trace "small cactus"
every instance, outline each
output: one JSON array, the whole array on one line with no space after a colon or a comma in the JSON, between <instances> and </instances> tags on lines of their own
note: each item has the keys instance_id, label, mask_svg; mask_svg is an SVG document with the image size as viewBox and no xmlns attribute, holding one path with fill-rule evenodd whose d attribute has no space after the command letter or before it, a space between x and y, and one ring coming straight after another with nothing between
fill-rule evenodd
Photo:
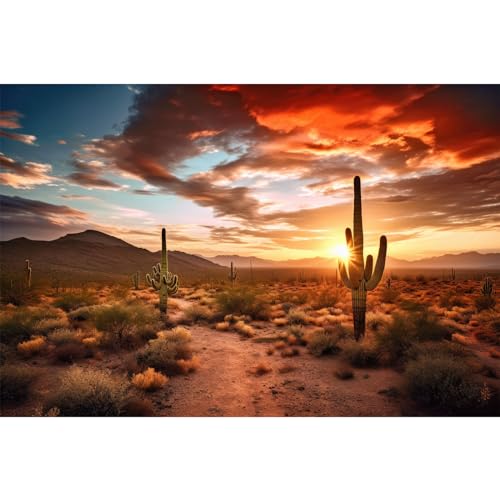
<instances>
[{"instance_id":1,"label":"small cactus","mask_svg":"<svg viewBox=\"0 0 500 500\"><path fill-rule=\"evenodd\" d=\"M133 286L135 290L139 290L140 280L140 273L141 272L137 271L131 276Z\"/></svg>"},{"instance_id":2,"label":"small cactus","mask_svg":"<svg viewBox=\"0 0 500 500\"><path fill-rule=\"evenodd\" d=\"M455 269L453 268L451 269L450 278L451 276L451 281L455 281L456 275Z\"/></svg>"},{"instance_id":3,"label":"small cactus","mask_svg":"<svg viewBox=\"0 0 500 500\"><path fill-rule=\"evenodd\" d=\"M389 289L391 288L391 278L389 278L391 277L387 278L386 283L386 288Z\"/></svg>"},{"instance_id":4,"label":"small cactus","mask_svg":"<svg viewBox=\"0 0 500 500\"><path fill-rule=\"evenodd\" d=\"M339 258L339 270L344 285L352 290L352 302L354 326L354 336L357 341L361 339L365 333L365 324L367 291L374 290L382 278L384 270L387 250L387 240L385 236L381 236L378 257L373 270L373 256L368 254L365 265L363 253L363 238L361 192L360 178L357 175L354 179L354 201L353 232L350 228L346 228L346 239L349 250L348 274L343 260Z\"/></svg>"},{"instance_id":5,"label":"small cactus","mask_svg":"<svg viewBox=\"0 0 500 500\"><path fill-rule=\"evenodd\" d=\"M27 287L27 288L31 288L32 270L31 265L30 267L30 262L27 258L25 261L25 283Z\"/></svg>"},{"instance_id":6,"label":"small cactus","mask_svg":"<svg viewBox=\"0 0 500 500\"><path fill-rule=\"evenodd\" d=\"M491 297L493 294L493 282L491 278L486 276L485 280L482 285L481 290L481 294L485 296Z\"/></svg>"},{"instance_id":7,"label":"small cactus","mask_svg":"<svg viewBox=\"0 0 500 500\"><path fill-rule=\"evenodd\" d=\"M235 281L236 281L237 275L236 267L234 266L232 260L230 266L230 271L228 277L231 283L231 286L233 286Z\"/></svg>"},{"instance_id":8,"label":"small cactus","mask_svg":"<svg viewBox=\"0 0 500 500\"><path fill-rule=\"evenodd\" d=\"M168 295L174 295L178 289L178 276L168 271L168 257L166 243L166 232L164 228L162 230L162 253L161 262L152 268L153 276L146 274L146 283L159 292L159 307L162 315L167 316Z\"/></svg>"}]
</instances>

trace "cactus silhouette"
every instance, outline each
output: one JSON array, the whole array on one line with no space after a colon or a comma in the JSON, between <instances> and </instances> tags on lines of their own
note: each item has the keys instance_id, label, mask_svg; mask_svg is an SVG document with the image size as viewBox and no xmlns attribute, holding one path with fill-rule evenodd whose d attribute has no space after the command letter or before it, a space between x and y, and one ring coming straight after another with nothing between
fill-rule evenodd
<instances>
[{"instance_id":1,"label":"cactus silhouette","mask_svg":"<svg viewBox=\"0 0 500 500\"><path fill-rule=\"evenodd\" d=\"M137 271L131 276L133 286L135 290L139 290L140 278L140 273L141 272Z\"/></svg>"},{"instance_id":2,"label":"cactus silhouette","mask_svg":"<svg viewBox=\"0 0 500 500\"><path fill-rule=\"evenodd\" d=\"M168 271L168 259L166 243L166 232L164 228L162 230L162 251L161 262L152 268L153 276L146 274L146 280L147 284L159 292L159 306L161 314L166 316L167 314L168 295L174 295L178 289L178 276Z\"/></svg>"},{"instance_id":3,"label":"cactus silhouette","mask_svg":"<svg viewBox=\"0 0 500 500\"><path fill-rule=\"evenodd\" d=\"M25 269L25 282L27 287L30 288L31 286L32 273L32 269L30 265L30 262L27 258L25 261L26 264Z\"/></svg>"},{"instance_id":4,"label":"cactus silhouette","mask_svg":"<svg viewBox=\"0 0 500 500\"><path fill-rule=\"evenodd\" d=\"M451 281L455 281L456 275L455 269L453 268L451 269L450 278L451 276Z\"/></svg>"},{"instance_id":5,"label":"cactus silhouette","mask_svg":"<svg viewBox=\"0 0 500 500\"><path fill-rule=\"evenodd\" d=\"M373 256L368 254L365 265L363 251L363 238L361 192L360 179L357 175L354 179L354 202L353 231L347 227L345 232L347 244L349 251L348 272L342 259L339 259L339 269L343 284L352 291L352 302L354 329L354 336L357 341L365 335L365 323L367 291L373 290L379 283L383 275L387 250L387 240L385 236L381 236L378 257L373 270Z\"/></svg>"},{"instance_id":6,"label":"cactus silhouette","mask_svg":"<svg viewBox=\"0 0 500 500\"><path fill-rule=\"evenodd\" d=\"M391 277L387 278L386 283L386 288L389 289L391 288L391 278L389 278Z\"/></svg>"},{"instance_id":7,"label":"cactus silhouette","mask_svg":"<svg viewBox=\"0 0 500 500\"><path fill-rule=\"evenodd\" d=\"M235 281L236 281L237 276L236 267L234 266L232 260L230 266L230 271L228 277L231 282L232 287L233 286Z\"/></svg>"},{"instance_id":8,"label":"cactus silhouette","mask_svg":"<svg viewBox=\"0 0 500 500\"><path fill-rule=\"evenodd\" d=\"M493 294L493 282L491 278L486 276L485 280L482 285L481 290L481 294L485 296L490 296L490 298Z\"/></svg>"}]
</instances>

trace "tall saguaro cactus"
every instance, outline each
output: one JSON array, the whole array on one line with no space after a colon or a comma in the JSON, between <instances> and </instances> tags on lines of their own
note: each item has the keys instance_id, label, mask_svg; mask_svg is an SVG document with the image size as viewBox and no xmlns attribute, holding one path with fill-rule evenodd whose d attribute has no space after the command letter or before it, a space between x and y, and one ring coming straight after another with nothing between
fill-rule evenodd
<instances>
[{"instance_id":1,"label":"tall saguaro cactus","mask_svg":"<svg viewBox=\"0 0 500 500\"><path fill-rule=\"evenodd\" d=\"M30 265L30 262L27 258L25 261L25 281L27 288L30 288L31 286L32 273L32 269Z\"/></svg>"},{"instance_id":2,"label":"tall saguaro cactus","mask_svg":"<svg viewBox=\"0 0 500 500\"><path fill-rule=\"evenodd\" d=\"M159 292L159 306L161 314L167 316L167 311L168 295L174 295L178 289L178 276L168 271L168 259L166 243L166 232L164 228L162 230L162 253L161 262L152 268L153 276L146 274L146 280L149 285Z\"/></svg>"},{"instance_id":3,"label":"tall saguaro cactus","mask_svg":"<svg viewBox=\"0 0 500 500\"><path fill-rule=\"evenodd\" d=\"M233 286L235 281L236 281L237 276L236 267L234 266L232 260L230 266L230 271L228 277L231 283L231 286Z\"/></svg>"},{"instance_id":4,"label":"tall saguaro cactus","mask_svg":"<svg viewBox=\"0 0 500 500\"><path fill-rule=\"evenodd\" d=\"M356 341L360 339L365 335L365 323L367 291L375 289L382 277L384 271L387 249L387 240L385 236L381 236L379 250L374 270L373 267L373 259L372 255L368 255L365 264L363 252L363 237L361 191L360 179L357 175L354 179L354 203L353 232L350 228L346 228L346 239L349 250L348 272L342 259L339 260L339 270L344 285L352 290L352 303L354 326L354 333Z\"/></svg>"}]
</instances>

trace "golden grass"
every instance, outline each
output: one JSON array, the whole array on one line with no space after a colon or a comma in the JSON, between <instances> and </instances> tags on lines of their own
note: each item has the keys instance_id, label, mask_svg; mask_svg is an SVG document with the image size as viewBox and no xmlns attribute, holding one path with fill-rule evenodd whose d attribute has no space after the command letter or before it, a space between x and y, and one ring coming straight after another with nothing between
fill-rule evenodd
<instances>
[{"instance_id":1,"label":"golden grass","mask_svg":"<svg viewBox=\"0 0 500 500\"><path fill-rule=\"evenodd\" d=\"M21 355L29 357L39 353L45 349L47 344L46 342L46 338L41 336L36 336L29 340L22 342L17 345L17 350Z\"/></svg>"},{"instance_id":2,"label":"golden grass","mask_svg":"<svg viewBox=\"0 0 500 500\"><path fill-rule=\"evenodd\" d=\"M132 378L131 382L133 386L137 388L148 392L158 390L165 386L169 379L168 377L157 371L153 368L147 368L144 372L135 374Z\"/></svg>"},{"instance_id":3,"label":"golden grass","mask_svg":"<svg viewBox=\"0 0 500 500\"><path fill-rule=\"evenodd\" d=\"M181 373L185 374L193 372L200 368L201 364L201 359L196 355L189 359L181 359L177 360L177 364L181 371Z\"/></svg>"}]
</instances>

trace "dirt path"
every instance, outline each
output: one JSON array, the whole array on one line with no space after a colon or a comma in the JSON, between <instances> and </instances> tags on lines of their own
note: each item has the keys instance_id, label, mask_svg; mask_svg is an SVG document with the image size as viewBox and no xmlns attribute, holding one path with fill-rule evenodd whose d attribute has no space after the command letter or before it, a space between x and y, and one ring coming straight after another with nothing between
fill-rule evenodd
<instances>
[{"instance_id":1,"label":"dirt path","mask_svg":"<svg viewBox=\"0 0 500 500\"><path fill-rule=\"evenodd\" d=\"M400 375L390 370L354 370L354 378L350 380L339 380L334 374L342 364L337 358L328 356L320 358L313 357L301 346L300 355L292 358L282 358L278 350L270 357L266 353L269 344L255 342L251 339L244 339L233 332L220 332L201 326L190 327L193 337L193 347L201 361L201 367L194 373L184 376L172 377L167 387L152 397L159 414L174 416L305 416L401 415L399 400L378 392L401 384ZM251 373L251 368L262 362L272 368L270 372L259 376ZM259 330L259 337L275 335L276 329Z\"/></svg>"}]
</instances>

